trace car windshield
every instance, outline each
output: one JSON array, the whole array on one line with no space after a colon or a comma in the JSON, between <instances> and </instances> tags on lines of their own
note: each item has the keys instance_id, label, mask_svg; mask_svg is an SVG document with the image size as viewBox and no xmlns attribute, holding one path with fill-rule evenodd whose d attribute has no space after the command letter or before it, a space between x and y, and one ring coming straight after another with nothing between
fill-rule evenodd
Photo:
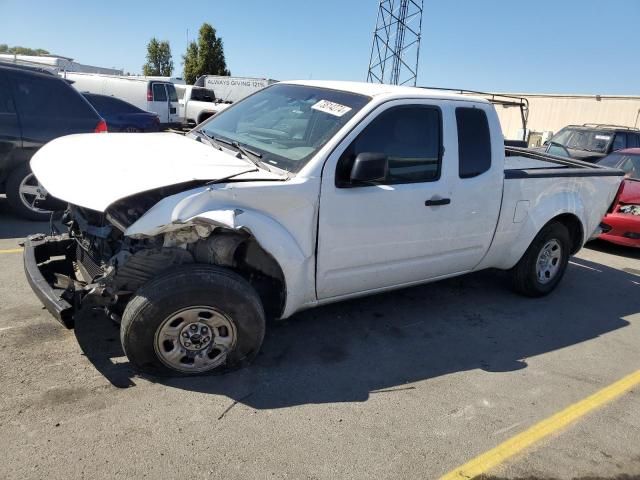
<instances>
[{"instance_id":1,"label":"car windshield","mask_svg":"<svg viewBox=\"0 0 640 480\"><path fill-rule=\"evenodd\" d=\"M246 98L211 118L201 129L211 137L239 143L262 155L262 161L291 172L298 172L328 140L365 105L370 101L370 97L347 92L299 85L277 84L266 88Z\"/></svg>"},{"instance_id":2,"label":"car windshield","mask_svg":"<svg viewBox=\"0 0 640 480\"><path fill-rule=\"evenodd\" d=\"M640 180L640 155L635 154L613 153L597 162L599 165L607 167L616 168L624 171L627 178L630 178Z\"/></svg>"},{"instance_id":3,"label":"car windshield","mask_svg":"<svg viewBox=\"0 0 640 480\"><path fill-rule=\"evenodd\" d=\"M564 128L551 139L551 142L562 145L569 149L578 150L601 153L605 153L613 137L613 132L607 131L570 128Z\"/></svg>"}]
</instances>

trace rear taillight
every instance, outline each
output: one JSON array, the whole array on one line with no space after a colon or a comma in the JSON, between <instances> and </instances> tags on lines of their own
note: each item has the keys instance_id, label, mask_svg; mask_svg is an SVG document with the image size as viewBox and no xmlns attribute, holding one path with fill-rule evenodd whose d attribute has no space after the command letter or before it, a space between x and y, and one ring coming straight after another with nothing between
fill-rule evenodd
<instances>
[{"instance_id":1,"label":"rear taillight","mask_svg":"<svg viewBox=\"0 0 640 480\"><path fill-rule=\"evenodd\" d=\"M152 91L151 84L148 85L147 94L147 101L149 102L153 101L153 95Z\"/></svg>"},{"instance_id":2,"label":"rear taillight","mask_svg":"<svg viewBox=\"0 0 640 480\"><path fill-rule=\"evenodd\" d=\"M108 129L106 121L103 119L101 119L95 128L94 132L97 133L104 133L108 132Z\"/></svg>"}]
</instances>

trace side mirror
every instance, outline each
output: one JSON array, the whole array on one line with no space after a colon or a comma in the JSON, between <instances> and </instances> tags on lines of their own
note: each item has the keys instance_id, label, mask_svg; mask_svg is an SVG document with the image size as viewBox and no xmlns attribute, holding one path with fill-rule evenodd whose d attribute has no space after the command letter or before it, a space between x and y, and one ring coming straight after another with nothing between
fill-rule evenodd
<instances>
[{"instance_id":1,"label":"side mirror","mask_svg":"<svg viewBox=\"0 0 640 480\"><path fill-rule=\"evenodd\" d=\"M379 153L364 152L357 155L351 170L350 177L351 182L360 183L370 183L384 181L388 176L388 160L385 154Z\"/></svg>"},{"instance_id":2,"label":"side mirror","mask_svg":"<svg viewBox=\"0 0 640 480\"><path fill-rule=\"evenodd\" d=\"M547 140L541 145L546 146L547 146L551 143L549 142L551 141Z\"/></svg>"}]
</instances>

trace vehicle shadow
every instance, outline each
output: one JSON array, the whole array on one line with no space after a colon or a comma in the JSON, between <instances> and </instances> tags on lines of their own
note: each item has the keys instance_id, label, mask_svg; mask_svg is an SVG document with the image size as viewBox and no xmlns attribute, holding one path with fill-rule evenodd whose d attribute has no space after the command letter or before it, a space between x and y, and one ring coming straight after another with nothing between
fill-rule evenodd
<instances>
[{"instance_id":1,"label":"vehicle shadow","mask_svg":"<svg viewBox=\"0 0 640 480\"><path fill-rule=\"evenodd\" d=\"M5 197L0 196L0 239L16 239L20 240L31 234L40 233L48 233L50 230L48 222L34 222L22 219L13 213Z\"/></svg>"},{"instance_id":2,"label":"vehicle shadow","mask_svg":"<svg viewBox=\"0 0 640 480\"><path fill-rule=\"evenodd\" d=\"M360 402L381 391L408 388L407 384L456 372L477 369L493 372L505 372L527 368L526 358L584 342L628 325L625 317L640 312L640 295L628 294L639 287L637 276L581 259L573 259L565 279L556 292L545 298L527 299L508 291L505 273L489 271L427 285L327 306L303 312L286 321L269 324L262 351L252 366L227 375L168 379L152 378L148 380L179 389L222 395L257 409L271 409L297 405L333 402ZM119 344L117 327L94 313L77 319L76 334L81 348L99 371L115 386L125 387L134 385L135 373L128 364L113 361L123 355Z\"/></svg>"},{"instance_id":3,"label":"vehicle shadow","mask_svg":"<svg viewBox=\"0 0 640 480\"><path fill-rule=\"evenodd\" d=\"M595 240L587 243L584 247L592 250L611 254L634 259L640 259L640 248L635 248L622 246L601 240Z\"/></svg>"}]
</instances>

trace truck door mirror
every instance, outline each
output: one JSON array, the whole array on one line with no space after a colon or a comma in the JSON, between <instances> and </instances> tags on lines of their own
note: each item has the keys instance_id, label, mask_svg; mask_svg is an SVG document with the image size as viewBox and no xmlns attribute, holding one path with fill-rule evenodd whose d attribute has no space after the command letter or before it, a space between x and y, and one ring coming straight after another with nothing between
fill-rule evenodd
<instances>
[{"instance_id":1,"label":"truck door mirror","mask_svg":"<svg viewBox=\"0 0 640 480\"><path fill-rule=\"evenodd\" d=\"M364 152L357 155L351 170L350 179L352 183L367 183L380 182L386 180L388 176L388 161L387 156L381 153Z\"/></svg>"}]
</instances>

